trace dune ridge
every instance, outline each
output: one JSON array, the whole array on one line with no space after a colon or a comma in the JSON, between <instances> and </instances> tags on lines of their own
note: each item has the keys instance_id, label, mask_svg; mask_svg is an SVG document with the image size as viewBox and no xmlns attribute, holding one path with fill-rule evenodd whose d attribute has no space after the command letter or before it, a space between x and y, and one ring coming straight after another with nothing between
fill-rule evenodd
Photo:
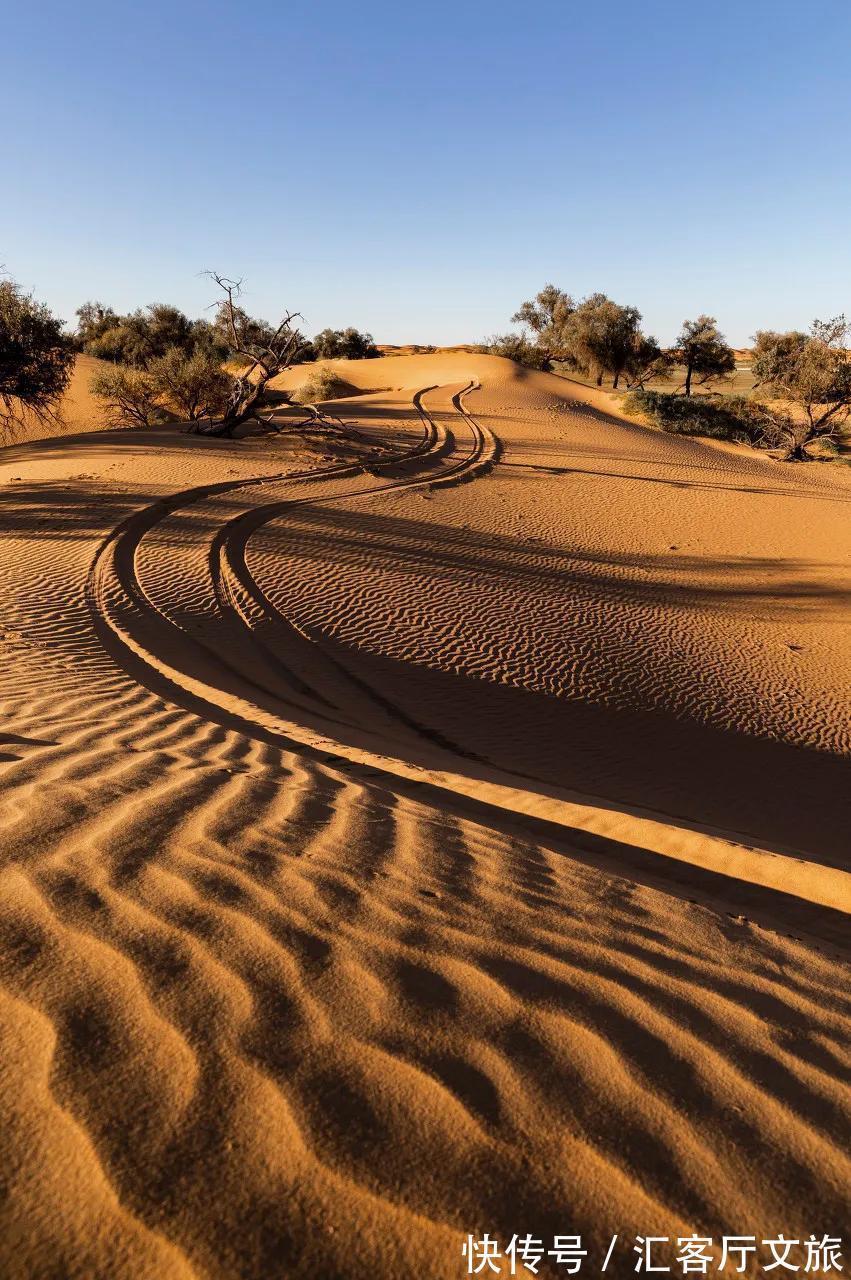
<instances>
[{"instance_id":1,"label":"dune ridge","mask_svg":"<svg viewBox=\"0 0 851 1280\"><path fill-rule=\"evenodd\" d=\"M345 406L369 436L360 456L331 459L284 441L210 445L166 431L32 443L0 461L7 524L0 556L3 616L0 952L0 1093L6 1161L0 1270L11 1276L460 1275L465 1232L579 1232L601 1256L611 1235L841 1231L849 1180L847 1071L847 607L842 565L849 491L841 477L773 466L740 450L666 438L615 417L588 390L487 357L464 352L378 361L338 363L362 395ZM634 1273L627 1248L609 1273Z\"/></svg>"}]
</instances>

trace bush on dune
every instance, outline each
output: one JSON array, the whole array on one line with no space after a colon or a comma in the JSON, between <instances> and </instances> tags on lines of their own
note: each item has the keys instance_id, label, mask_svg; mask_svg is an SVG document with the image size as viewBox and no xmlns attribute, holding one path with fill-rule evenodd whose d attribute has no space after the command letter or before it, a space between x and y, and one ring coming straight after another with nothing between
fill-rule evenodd
<instances>
[{"instance_id":1,"label":"bush on dune","mask_svg":"<svg viewBox=\"0 0 851 1280\"><path fill-rule=\"evenodd\" d=\"M381 353L375 344L372 335L350 327L340 330L328 328L317 334L310 345L313 359L370 359L379 357Z\"/></svg>"},{"instance_id":2,"label":"bush on dune","mask_svg":"<svg viewBox=\"0 0 851 1280\"><path fill-rule=\"evenodd\" d=\"M140 369L146 369L155 361L161 359L174 347L188 356L201 352L221 364L229 354L228 334L218 319L213 324L206 320L191 320L176 306L158 303L122 316L100 302L87 302L77 310L78 324L73 340L77 349L99 359Z\"/></svg>"},{"instance_id":3,"label":"bush on dune","mask_svg":"<svg viewBox=\"0 0 851 1280\"><path fill-rule=\"evenodd\" d=\"M160 403L158 391L149 372L126 366L117 365L97 372L90 381L90 391L103 403L104 417L107 425L113 428L148 428L165 419L165 413Z\"/></svg>"},{"instance_id":4,"label":"bush on dune","mask_svg":"<svg viewBox=\"0 0 851 1280\"><path fill-rule=\"evenodd\" d=\"M178 347L172 347L161 357L151 363L148 372L155 390L180 417L193 421L220 413L227 403L233 387L233 380L222 368L215 356L202 350L197 350L188 355Z\"/></svg>"},{"instance_id":5,"label":"bush on dune","mask_svg":"<svg viewBox=\"0 0 851 1280\"><path fill-rule=\"evenodd\" d=\"M550 370L550 359L545 350L522 335L510 333L502 335L495 335L484 342L477 349L483 353L497 355L511 360L527 368L539 370Z\"/></svg>"},{"instance_id":6,"label":"bush on dune","mask_svg":"<svg viewBox=\"0 0 851 1280\"><path fill-rule=\"evenodd\" d=\"M143 370L127 365L117 365L97 371L90 383L90 390L103 404L106 421L113 428L135 427L146 428L164 420L170 414L194 422L221 412L228 402L235 380L222 370L214 356L199 350L189 355L178 347L173 347Z\"/></svg>"},{"instance_id":7,"label":"bush on dune","mask_svg":"<svg viewBox=\"0 0 851 1280\"><path fill-rule=\"evenodd\" d=\"M357 389L340 377L329 366L319 366L310 372L307 378L292 394L292 400L296 403L307 404L343 398L357 393Z\"/></svg>"},{"instance_id":8,"label":"bush on dune","mask_svg":"<svg viewBox=\"0 0 851 1280\"><path fill-rule=\"evenodd\" d=\"M626 396L622 405L626 412L645 414L658 426L669 433L713 438L748 444L758 448L771 449L782 447L791 424L787 415L760 401L741 396L721 398L687 397L645 389L641 389Z\"/></svg>"}]
</instances>

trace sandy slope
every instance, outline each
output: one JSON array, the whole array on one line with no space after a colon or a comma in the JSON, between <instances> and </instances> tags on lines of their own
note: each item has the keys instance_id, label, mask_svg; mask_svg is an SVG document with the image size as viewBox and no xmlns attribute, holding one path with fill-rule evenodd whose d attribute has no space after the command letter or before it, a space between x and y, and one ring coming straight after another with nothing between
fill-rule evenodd
<instances>
[{"instance_id":1,"label":"sandy slope","mask_svg":"<svg viewBox=\"0 0 851 1280\"><path fill-rule=\"evenodd\" d=\"M25 412L22 421L9 428L5 435L0 434L0 447L36 439L60 436L70 431L78 432L104 429L105 423L102 405L91 393L89 386L92 376L100 369L106 367L104 361L85 355L77 355L67 390L59 402L56 420L42 422L29 412Z\"/></svg>"},{"instance_id":2,"label":"sandy slope","mask_svg":"<svg viewBox=\"0 0 851 1280\"><path fill-rule=\"evenodd\" d=\"M581 1233L599 1261L614 1231L624 1242L607 1274L633 1275L632 1235L847 1230L848 584L850 488L833 469L782 467L738 449L670 438L608 415L597 393L487 357L458 352L341 365L345 379L365 392L344 406L368 434L357 460L279 440L206 443L169 431L42 441L0 454L3 731L0 888L0 1129L3 1145L0 1270L4 1276L460 1276L464 1233Z\"/></svg>"}]
</instances>

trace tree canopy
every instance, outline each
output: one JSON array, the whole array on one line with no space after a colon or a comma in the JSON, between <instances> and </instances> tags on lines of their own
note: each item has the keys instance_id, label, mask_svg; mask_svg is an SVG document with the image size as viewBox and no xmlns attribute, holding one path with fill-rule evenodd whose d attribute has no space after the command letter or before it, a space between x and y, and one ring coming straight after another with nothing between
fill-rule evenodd
<instances>
[{"instance_id":1,"label":"tree canopy","mask_svg":"<svg viewBox=\"0 0 851 1280\"><path fill-rule=\"evenodd\" d=\"M685 320L672 354L678 363L686 367L684 390L686 396L690 396L694 377L701 384L713 378L723 378L735 371L735 355L719 331L714 317L702 314L694 320Z\"/></svg>"},{"instance_id":2,"label":"tree canopy","mask_svg":"<svg viewBox=\"0 0 851 1280\"><path fill-rule=\"evenodd\" d=\"M355 359L374 358L380 355L371 334L359 331L352 326L341 330L327 328L317 334L312 343L312 359Z\"/></svg>"},{"instance_id":3,"label":"tree canopy","mask_svg":"<svg viewBox=\"0 0 851 1280\"><path fill-rule=\"evenodd\" d=\"M37 302L12 281L0 281L0 427L5 430L22 421L22 413L27 410L43 421L57 418L59 401L68 384L75 359L72 345L62 331L62 321L54 316L46 305Z\"/></svg>"},{"instance_id":4,"label":"tree canopy","mask_svg":"<svg viewBox=\"0 0 851 1280\"><path fill-rule=\"evenodd\" d=\"M200 351L222 362L229 355L229 344L217 325L206 320L192 320L172 304L156 303L120 316L113 309L98 302L88 302L78 309L77 345L87 354L116 363L144 370L174 347L188 356Z\"/></svg>"},{"instance_id":5,"label":"tree canopy","mask_svg":"<svg viewBox=\"0 0 851 1280\"><path fill-rule=\"evenodd\" d=\"M663 356L656 340L641 331L641 314L636 307L618 304L603 293L595 293L577 303L566 291L550 282L531 300L524 302L511 318L532 331L535 349L542 354L545 368L554 360L596 377L599 386L607 373L612 377L614 387L618 386L621 377L626 375L630 381L646 381L653 373L653 365ZM523 363L534 363L528 357L528 338L517 341L517 350L525 355ZM508 336L500 339L508 354Z\"/></svg>"},{"instance_id":6,"label":"tree canopy","mask_svg":"<svg viewBox=\"0 0 851 1280\"><path fill-rule=\"evenodd\" d=\"M826 321L815 320L809 334L798 331L760 331L754 336L753 371L758 380L776 397L796 405L803 413L804 420L789 440L790 456L802 460L808 456L807 446L819 439L833 440L851 413L851 360L847 349L851 327L843 314Z\"/></svg>"}]
</instances>

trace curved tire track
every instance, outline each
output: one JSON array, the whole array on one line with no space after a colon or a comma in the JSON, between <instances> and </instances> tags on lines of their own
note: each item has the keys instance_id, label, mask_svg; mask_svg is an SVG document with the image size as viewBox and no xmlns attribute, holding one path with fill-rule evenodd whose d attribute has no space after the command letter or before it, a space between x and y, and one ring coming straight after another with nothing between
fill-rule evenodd
<instances>
[{"instance_id":1,"label":"curved tire track","mask_svg":"<svg viewBox=\"0 0 851 1280\"><path fill-rule=\"evenodd\" d=\"M347 679L347 685L409 730L459 755L459 748L417 723L319 648L314 641L271 605L248 571L244 558L245 545L255 529L311 498L283 499L250 509L222 525L211 544L207 562L219 618L226 627L231 622L237 650L247 633L263 661L234 661L218 646L191 635L175 622L140 583L136 556L145 537L173 513L221 494L297 482L312 483L365 475L441 457L456 445L451 433L428 412L422 398L437 387L427 387L414 394L413 404L423 424L423 438L402 454L371 459L367 465L343 463L323 468L202 485L173 494L137 511L116 527L98 548L87 579L86 594L100 639L138 682L157 689L179 705L186 705L187 694L194 709L215 720L221 693L262 711L266 729L279 736L275 722L283 705L302 713L319 713L343 725L354 723L315 686L297 675L284 660L279 645L269 646L259 633L258 626L271 627L284 645L305 644ZM435 475L401 476L379 485L361 485L323 500L334 502L412 487L437 487L475 477L491 467L498 456L499 444L491 432L481 428L466 410L462 399L478 385L473 381L452 397L453 406L472 433L471 451ZM288 691L284 697L279 682L263 676L271 668ZM176 665L169 659L182 652L185 661Z\"/></svg>"}]
</instances>

